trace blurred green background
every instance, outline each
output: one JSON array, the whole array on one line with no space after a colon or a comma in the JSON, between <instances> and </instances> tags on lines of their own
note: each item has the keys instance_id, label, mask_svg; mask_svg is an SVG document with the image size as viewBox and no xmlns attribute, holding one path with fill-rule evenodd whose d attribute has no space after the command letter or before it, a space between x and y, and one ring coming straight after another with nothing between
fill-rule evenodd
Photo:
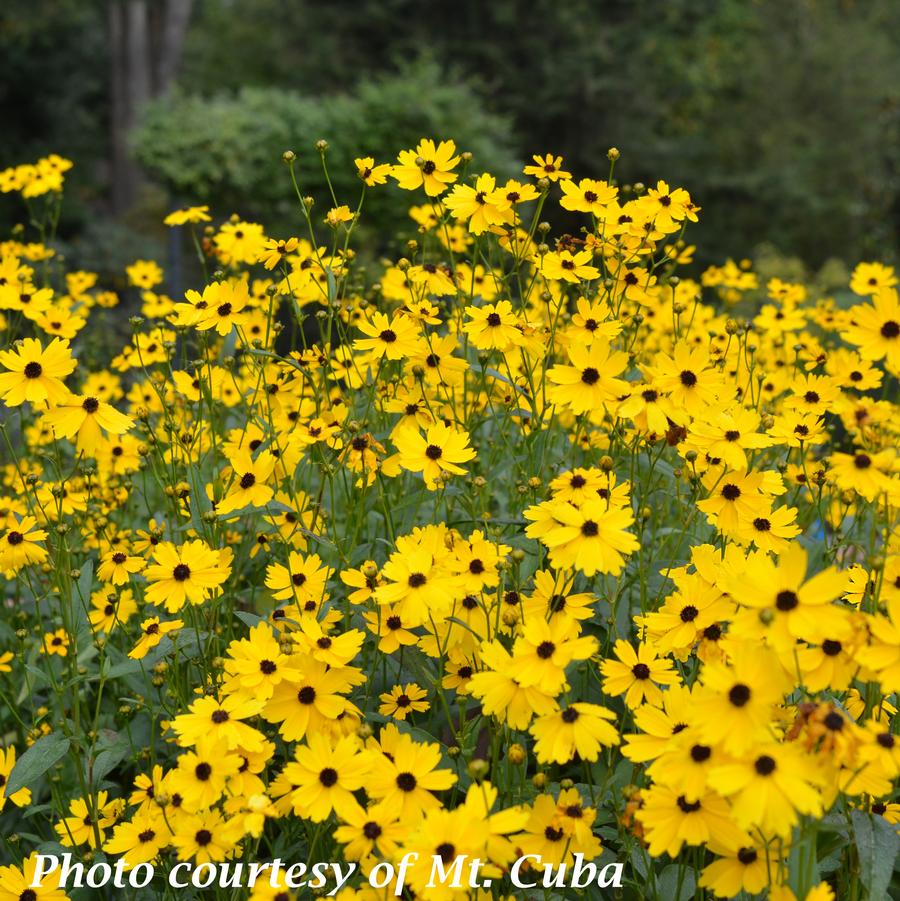
<instances>
[{"instance_id":1,"label":"blurred green background","mask_svg":"<svg viewBox=\"0 0 900 901\"><path fill-rule=\"evenodd\" d=\"M692 234L704 262L751 255L763 243L818 267L830 259L895 259L900 226L900 4L894 0L592 0L468 0L319 2L267 0L4 0L0 13L0 114L3 123L0 168L55 151L75 159L62 235L78 264L110 272L133 257L166 253L160 217L178 203L209 203L220 218L232 212L263 219L275 235L298 230L281 152L290 147L299 154L303 188L326 203L314 141L326 137L339 200L354 204L358 191L351 158L366 154L388 162L422 136L450 137L475 154L475 167L514 175L531 152L560 152L576 176L606 176L608 147L622 150L619 176L627 181L664 179L687 187L704 211ZM372 204L365 240L378 251L382 236L404 220L404 199L391 191ZM14 200L2 198L9 215L23 217Z\"/></svg>"}]
</instances>

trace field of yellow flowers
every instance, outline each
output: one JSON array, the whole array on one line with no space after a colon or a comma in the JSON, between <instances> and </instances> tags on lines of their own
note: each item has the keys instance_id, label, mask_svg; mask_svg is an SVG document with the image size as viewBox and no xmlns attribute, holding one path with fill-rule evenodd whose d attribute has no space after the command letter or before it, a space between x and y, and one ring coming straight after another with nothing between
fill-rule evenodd
<instances>
[{"instance_id":1,"label":"field of yellow flowers","mask_svg":"<svg viewBox=\"0 0 900 901\"><path fill-rule=\"evenodd\" d=\"M128 297L106 289L92 272L68 271L53 247L69 162L57 155L0 172L0 191L19 193L28 222L0 244L0 573L0 901L48 901L61 898L374 899L645 898L880 899L897 891L900 650L900 306L894 269L873 261L856 264L848 290L829 298L798 282L760 279L747 261L696 271L687 232L701 211L683 187L620 184L613 148L603 180L569 173L561 156L536 155L518 179L501 183L451 142L424 139L391 162L358 158L359 197L306 197L303 171L337 165L323 140L301 156L285 152L285 190L297 194L296 236L268 236L264 225L195 206L170 213L165 224L190 234L206 281L179 298L162 293L163 269L147 259L127 267ZM353 242L369 191L409 192L412 240L377 266L360 264ZM553 235L546 221L557 206L581 218L578 233ZM131 304L130 341L110 347L109 322Z\"/></svg>"}]
</instances>

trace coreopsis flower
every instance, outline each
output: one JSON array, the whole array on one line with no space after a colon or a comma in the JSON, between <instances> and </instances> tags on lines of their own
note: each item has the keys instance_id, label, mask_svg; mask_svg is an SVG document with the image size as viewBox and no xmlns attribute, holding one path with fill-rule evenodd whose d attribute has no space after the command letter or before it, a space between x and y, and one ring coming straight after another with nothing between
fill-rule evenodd
<instances>
[{"instance_id":1,"label":"coreopsis flower","mask_svg":"<svg viewBox=\"0 0 900 901\"><path fill-rule=\"evenodd\" d=\"M87 320L67 309L60 307L51 307L33 317L33 321L45 334L70 340L74 338L85 327Z\"/></svg>"},{"instance_id":2,"label":"coreopsis flower","mask_svg":"<svg viewBox=\"0 0 900 901\"><path fill-rule=\"evenodd\" d=\"M768 496L763 493L764 475L756 472L750 473L735 471L717 475L711 471L703 480L714 491L709 497L698 502L696 506L722 532L735 533L746 523L766 514L770 508L771 502Z\"/></svg>"},{"instance_id":3,"label":"coreopsis flower","mask_svg":"<svg viewBox=\"0 0 900 901\"><path fill-rule=\"evenodd\" d=\"M760 894L770 882L770 874L778 868L780 858L774 848L768 848L761 844L742 844L728 848L713 835L710 847L720 857L705 867L701 873L699 884L713 891L717 897L730 898L738 895L743 891L750 895Z\"/></svg>"},{"instance_id":4,"label":"coreopsis flower","mask_svg":"<svg viewBox=\"0 0 900 901\"><path fill-rule=\"evenodd\" d=\"M549 621L538 619L530 620L522 627L522 633L513 646L513 656L520 669L518 680L521 685L536 686L543 692L555 696L562 690L565 684L565 669L572 662L589 658L597 649L596 639L592 636L580 636L578 625L560 618Z\"/></svg>"},{"instance_id":5,"label":"coreopsis flower","mask_svg":"<svg viewBox=\"0 0 900 901\"><path fill-rule=\"evenodd\" d=\"M336 228L343 223L350 222L354 220L354 214L347 205L340 205L329 210L324 219L325 224L332 228Z\"/></svg>"},{"instance_id":6,"label":"coreopsis flower","mask_svg":"<svg viewBox=\"0 0 900 901\"><path fill-rule=\"evenodd\" d=\"M343 853L348 860L361 860L369 858L376 852L386 859L398 851L399 844L407 834L407 827L399 821L396 812L383 803L377 803L364 808L359 805L345 805L341 817L343 823L335 829L333 838L343 846Z\"/></svg>"},{"instance_id":7,"label":"coreopsis flower","mask_svg":"<svg viewBox=\"0 0 900 901\"><path fill-rule=\"evenodd\" d=\"M153 563L146 568L144 575L150 583L144 594L148 602L164 607L170 614L178 611L187 603L199 605L226 581L231 569L230 564L223 561L221 553L209 547L203 540L195 539L178 546L171 542L162 542L155 547L152 554Z\"/></svg>"},{"instance_id":8,"label":"coreopsis flower","mask_svg":"<svg viewBox=\"0 0 900 901\"><path fill-rule=\"evenodd\" d=\"M443 200L444 204L458 221L467 223L470 232L479 235L488 229L499 227L512 222L511 204L502 191L496 189L496 181L493 175L485 173L478 177L474 186L457 184Z\"/></svg>"},{"instance_id":9,"label":"coreopsis flower","mask_svg":"<svg viewBox=\"0 0 900 901\"><path fill-rule=\"evenodd\" d=\"M576 184L573 179L563 180L560 184L563 194L560 204L566 210L589 213L598 218L603 218L607 207L616 200L618 189L604 181L584 178Z\"/></svg>"},{"instance_id":10,"label":"coreopsis flower","mask_svg":"<svg viewBox=\"0 0 900 901\"><path fill-rule=\"evenodd\" d=\"M228 336L236 326L240 328L246 323L246 316L244 311L251 299L249 293L246 280L231 279L212 283L204 288L202 295L203 306L192 325L199 331L214 330L222 337Z\"/></svg>"},{"instance_id":11,"label":"coreopsis flower","mask_svg":"<svg viewBox=\"0 0 900 901\"><path fill-rule=\"evenodd\" d=\"M234 216L232 221L225 223L213 239L216 252L223 265L229 266L255 263L258 259L266 240L263 225L239 220Z\"/></svg>"},{"instance_id":12,"label":"coreopsis flower","mask_svg":"<svg viewBox=\"0 0 900 901\"><path fill-rule=\"evenodd\" d=\"M253 753L263 749L263 735L242 721L257 716L265 702L259 697L250 698L228 695L220 701L213 697L201 697L191 704L188 712L176 716L170 725L178 737L179 744L186 747L198 746L201 741L209 740L221 745L227 751L239 751Z\"/></svg>"},{"instance_id":13,"label":"coreopsis flower","mask_svg":"<svg viewBox=\"0 0 900 901\"><path fill-rule=\"evenodd\" d=\"M238 819L228 820L215 810L205 810L179 818L170 842L177 851L179 860L184 861L194 860L196 864L221 862L234 854L243 833L242 825Z\"/></svg>"},{"instance_id":14,"label":"coreopsis flower","mask_svg":"<svg viewBox=\"0 0 900 901\"><path fill-rule=\"evenodd\" d=\"M539 794L535 800L522 832L516 834L513 839L517 849L525 854L536 855L543 865L573 864L575 853L581 854L585 859L592 859L599 855L601 848L600 842L590 829L575 831L567 828L572 820L568 820L551 794Z\"/></svg>"},{"instance_id":15,"label":"coreopsis flower","mask_svg":"<svg viewBox=\"0 0 900 901\"><path fill-rule=\"evenodd\" d=\"M54 825L61 844L66 847L74 847L85 844L92 849L98 848L105 839L105 830L116 822L124 809L124 801L109 800L108 791L99 791L95 797L90 799L76 798L69 803L69 815Z\"/></svg>"},{"instance_id":16,"label":"coreopsis flower","mask_svg":"<svg viewBox=\"0 0 900 901\"><path fill-rule=\"evenodd\" d=\"M301 679L301 672L292 666L290 658L282 652L281 647L269 625L261 622L252 628L247 638L235 639L228 647L224 668L225 676L223 687L230 696L264 701L271 697L276 687L283 681L295 683Z\"/></svg>"},{"instance_id":17,"label":"coreopsis flower","mask_svg":"<svg viewBox=\"0 0 900 901\"><path fill-rule=\"evenodd\" d=\"M534 715L541 716L554 712L558 706L552 693L545 691L538 684L522 685L519 679L522 664L509 653L499 641L483 643L480 649L482 669L471 677L469 693L481 700L484 713L493 716L517 730L526 730Z\"/></svg>"},{"instance_id":18,"label":"coreopsis flower","mask_svg":"<svg viewBox=\"0 0 900 901\"><path fill-rule=\"evenodd\" d=\"M618 335L621 331L622 325L613 315L607 304L597 300L591 301L584 297L579 297L576 303L576 310L572 315L572 327L567 330L567 336L580 343L590 345L596 340L610 340Z\"/></svg>"},{"instance_id":19,"label":"coreopsis flower","mask_svg":"<svg viewBox=\"0 0 900 901\"><path fill-rule=\"evenodd\" d=\"M267 270L272 270L285 261L288 256L296 252L300 242L295 236L291 238L282 240L276 239L267 239L264 244L259 259Z\"/></svg>"},{"instance_id":20,"label":"coreopsis flower","mask_svg":"<svg viewBox=\"0 0 900 901\"><path fill-rule=\"evenodd\" d=\"M298 677L283 680L276 685L262 712L263 717L268 723L278 724L280 734L285 741L296 741L321 731L327 723L332 722L346 712L355 710L354 705L343 696L359 681L358 671L351 668L330 668L325 664L310 658L291 658L289 665L296 673Z\"/></svg>"},{"instance_id":21,"label":"coreopsis flower","mask_svg":"<svg viewBox=\"0 0 900 901\"><path fill-rule=\"evenodd\" d=\"M439 768L441 757L439 745L431 743L417 743L409 735L399 734L391 745L389 757L386 753L374 754L371 760L371 772L365 781L367 794L396 812L401 820L415 822L427 811L438 808L441 804L433 792L448 790L456 783L457 777L450 769ZM385 738L382 730L382 743Z\"/></svg>"},{"instance_id":22,"label":"coreopsis flower","mask_svg":"<svg viewBox=\"0 0 900 901\"><path fill-rule=\"evenodd\" d=\"M364 613L364 617L369 631L379 637L377 646L378 650L387 655L393 654L402 647L416 645L419 639L417 635L411 631L411 625L408 621L405 625L400 612L388 606L377 611Z\"/></svg>"},{"instance_id":23,"label":"coreopsis flower","mask_svg":"<svg viewBox=\"0 0 900 901\"><path fill-rule=\"evenodd\" d=\"M853 292L860 295L871 295L880 293L883 289L895 287L898 283L894 268L877 262L861 262L854 268L851 278L850 287Z\"/></svg>"},{"instance_id":24,"label":"coreopsis flower","mask_svg":"<svg viewBox=\"0 0 900 901\"><path fill-rule=\"evenodd\" d=\"M312 601L313 610L325 597L326 584L332 573L331 569L323 564L321 559L316 553L306 557L292 550L288 556L288 567L274 562L267 567L265 585L272 591L275 600L292 600L303 607Z\"/></svg>"},{"instance_id":25,"label":"coreopsis flower","mask_svg":"<svg viewBox=\"0 0 900 901\"><path fill-rule=\"evenodd\" d=\"M854 454L834 453L829 458L828 476L842 489L855 491L868 500L873 500L879 495L891 489L890 475L896 464L897 456L893 448L878 452L867 452L861 449Z\"/></svg>"},{"instance_id":26,"label":"coreopsis flower","mask_svg":"<svg viewBox=\"0 0 900 901\"><path fill-rule=\"evenodd\" d=\"M576 753L583 760L591 762L598 759L601 748L619 744L619 734L610 721L615 720L615 714L606 708L595 704L576 702L560 712L544 715L533 722L529 730L535 738L535 754L541 763L565 763L573 759Z\"/></svg>"},{"instance_id":27,"label":"coreopsis flower","mask_svg":"<svg viewBox=\"0 0 900 901\"><path fill-rule=\"evenodd\" d=\"M368 186L373 186L385 184L392 168L391 164L380 164L376 165L373 157L364 157L354 159L358 177Z\"/></svg>"},{"instance_id":28,"label":"coreopsis flower","mask_svg":"<svg viewBox=\"0 0 900 901\"><path fill-rule=\"evenodd\" d=\"M790 541L801 534L801 528L796 522L797 508L782 506L761 514L739 525L735 537L743 544L753 543L760 550L772 553L781 553L787 548Z\"/></svg>"},{"instance_id":29,"label":"coreopsis flower","mask_svg":"<svg viewBox=\"0 0 900 901\"><path fill-rule=\"evenodd\" d=\"M141 622L141 637L130 652L128 656L133 659L142 659L149 651L158 646L164 636L179 631L184 625L183 621L177 619L162 623L158 617L151 617Z\"/></svg>"},{"instance_id":30,"label":"coreopsis flower","mask_svg":"<svg viewBox=\"0 0 900 901\"><path fill-rule=\"evenodd\" d=\"M827 436L824 419L816 414L797 411L792 411L783 415L774 417L773 425L768 430L767 434L774 439L775 443L782 443L792 447L811 446L821 443Z\"/></svg>"},{"instance_id":31,"label":"coreopsis flower","mask_svg":"<svg viewBox=\"0 0 900 901\"><path fill-rule=\"evenodd\" d=\"M415 683L410 683L406 685L396 685L388 692L383 693L378 697L381 702L378 713L400 721L405 721L411 713L427 711L431 706L427 700L428 693Z\"/></svg>"},{"instance_id":32,"label":"coreopsis flower","mask_svg":"<svg viewBox=\"0 0 900 901\"><path fill-rule=\"evenodd\" d=\"M263 507L274 497L274 490L267 484L275 470L276 458L270 451L261 451L254 460L249 449L245 448L231 452L228 457L233 473L231 483L224 497L216 506L217 513L223 515L248 507Z\"/></svg>"},{"instance_id":33,"label":"coreopsis flower","mask_svg":"<svg viewBox=\"0 0 900 901\"><path fill-rule=\"evenodd\" d=\"M897 373L900 369L900 296L894 287L882 289L873 295L872 304L861 304L850 309L850 324L843 334L847 341L857 346L862 357L867 360L885 360L885 364L890 371Z\"/></svg>"},{"instance_id":34,"label":"coreopsis flower","mask_svg":"<svg viewBox=\"0 0 900 901\"><path fill-rule=\"evenodd\" d=\"M145 260L137 260L126 267L126 272L130 285L145 289L151 289L163 281L163 272L161 268L155 261Z\"/></svg>"},{"instance_id":35,"label":"coreopsis flower","mask_svg":"<svg viewBox=\"0 0 900 901\"><path fill-rule=\"evenodd\" d=\"M830 376L800 375L792 381L790 388L791 394L784 403L787 409L814 414L820 416L833 407L840 397L841 393L837 380Z\"/></svg>"},{"instance_id":36,"label":"coreopsis flower","mask_svg":"<svg viewBox=\"0 0 900 901\"><path fill-rule=\"evenodd\" d=\"M31 516L24 516L19 522L13 519L0 539L0 569L11 576L27 565L44 562L48 556L48 551L43 545L48 535L46 530L37 528L37 520Z\"/></svg>"},{"instance_id":37,"label":"coreopsis flower","mask_svg":"<svg viewBox=\"0 0 900 901\"><path fill-rule=\"evenodd\" d=\"M588 346L573 344L566 349L570 363L556 365L547 370L547 378L553 384L547 395L551 402L570 408L576 414L599 411L628 391L628 384L617 377L624 371L627 365L627 354L621 351L614 351L606 340L596 340Z\"/></svg>"},{"instance_id":38,"label":"coreopsis flower","mask_svg":"<svg viewBox=\"0 0 900 901\"><path fill-rule=\"evenodd\" d=\"M723 376L711 366L709 351L704 347L695 347L685 342L679 342L675 346L673 356L662 353L656 355L652 365L644 367L656 387L667 394L676 409L683 409L692 416L701 415L707 407L716 403L725 390Z\"/></svg>"},{"instance_id":39,"label":"coreopsis flower","mask_svg":"<svg viewBox=\"0 0 900 901\"><path fill-rule=\"evenodd\" d=\"M92 627L96 632L109 633L118 625L125 624L137 611L137 605L131 590L127 588L118 593L113 586L107 585L91 594L91 602L92 608L89 612L88 617Z\"/></svg>"},{"instance_id":40,"label":"coreopsis flower","mask_svg":"<svg viewBox=\"0 0 900 901\"><path fill-rule=\"evenodd\" d=\"M601 663L604 691L615 696L624 694L626 704L633 709L646 702L657 706L661 703L663 695L659 686L678 683L678 676L669 660L658 657L654 649L647 643L639 644L636 652L629 642L620 639L615 644L613 650L617 659L608 658Z\"/></svg>"},{"instance_id":41,"label":"coreopsis flower","mask_svg":"<svg viewBox=\"0 0 900 901\"><path fill-rule=\"evenodd\" d=\"M8 372L0 373L0 397L7 406L18 406L25 402L36 404L44 403L59 404L66 402L70 393L62 381L75 369L77 362L72 356L68 341L56 337L45 349L35 338L26 338L13 350L0 351L0 363Z\"/></svg>"},{"instance_id":42,"label":"coreopsis flower","mask_svg":"<svg viewBox=\"0 0 900 901\"><path fill-rule=\"evenodd\" d=\"M239 772L242 760L238 754L228 750L226 745L222 740L207 736L198 739L196 748L186 751L179 756L177 769L171 775L171 786L183 799L184 810L193 813L212 807L222 795L230 778Z\"/></svg>"},{"instance_id":43,"label":"coreopsis flower","mask_svg":"<svg viewBox=\"0 0 900 901\"><path fill-rule=\"evenodd\" d=\"M399 360L414 353L420 334L420 329L414 319L402 314L396 314L390 319L382 313L374 311L371 320L359 320L356 327L368 337L354 340L354 348L367 352L376 360L383 358L390 360Z\"/></svg>"},{"instance_id":44,"label":"coreopsis flower","mask_svg":"<svg viewBox=\"0 0 900 901\"><path fill-rule=\"evenodd\" d=\"M194 224L211 221L209 214L209 207L205 205L184 208L174 211L167 215L163 221L164 225L171 227L184 225L189 223Z\"/></svg>"},{"instance_id":45,"label":"coreopsis flower","mask_svg":"<svg viewBox=\"0 0 900 901\"><path fill-rule=\"evenodd\" d=\"M660 227L665 228L688 218L696 221L696 214L689 193L681 188L670 189L669 185L660 179L655 188L648 189L645 200L656 224Z\"/></svg>"},{"instance_id":46,"label":"coreopsis flower","mask_svg":"<svg viewBox=\"0 0 900 901\"><path fill-rule=\"evenodd\" d=\"M42 640L41 651L47 656L57 656L64 657L68 656L68 651L70 644L70 637L63 627L52 632L45 633Z\"/></svg>"},{"instance_id":47,"label":"coreopsis flower","mask_svg":"<svg viewBox=\"0 0 900 901\"><path fill-rule=\"evenodd\" d=\"M750 643L739 643L730 662L710 660L705 663L701 672L702 689L694 698L697 726L706 742L720 746L729 754L742 754L750 750L757 742L772 739L773 706L781 701L786 685L785 673L769 650Z\"/></svg>"},{"instance_id":48,"label":"coreopsis flower","mask_svg":"<svg viewBox=\"0 0 900 901\"><path fill-rule=\"evenodd\" d=\"M573 254L568 250L561 250L557 252L548 252L541 257L541 271L545 278L563 280L575 284L581 281L589 281L599 278L600 270L589 264L593 257L592 251L587 249Z\"/></svg>"},{"instance_id":49,"label":"coreopsis flower","mask_svg":"<svg viewBox=\"0 0 900 901\"><path fill-rule=\"evenodd\" d=\"M628 530L635 520L631 507L613 507L598 497L586 501L579 509L566 502L547 502L546 508L554 523L547 529L541 529L540 539L550 550L551 563L558 569L574 568L590 577L598 572L618 575L625 566L625 557L638 549L639 545L636 537ZM541 516L540 508L528 508L524 514L526 519L535 519ZM526 535L536 536L540 521L526 528Z\"/></svg>"},{"instance_id":50,"label":"coreopsis flower","mask_svg":"<svg viewBox=\"0 0 900 901\"><path fill-rule=\"evenodd\" d=\"M831 603L842 595L847 585L847 576L831 566L806 579L808 554L799 542L791 542L780 555L776 564L768 554L760 552L753 554L748 560L746 570L727 581L727 588L734 600L748 609L745 622L754 626L760 621L760 611L766 611L765 639L771 646L778 649L792 647L797 639L804 638L809 641L818 642L828 637L847 635L849 630L845 612ZM744 619L737 617L735 629L742 633Z\"/></svg>"},{"instance_id":51,"label":"coreopsis flower","mask_svg":"<svg viewBox=\"0 0 900 901\"><path fill-rule=\"evenodd\" d=\"M399 465L404 469L414 472L422 472L426 487L434 489L440 486L443 473L463 476L467 471L458 465L476 457L476 451L470 447L468 434L463 430L438 422L428 427L424 435L417 431L405 430L395 435L393 439L399 453Z\"/></svg>"},{"instance_id":52,"label":"coreopsis flower","mask_svg":"<svg viewBox=\"0 0 900 901\"><path fill-rule=\"evenodd\" d=\"M693 846L708 845L712 840L728 844L740 844L749 840L743 831L734 823L728 802L714 791L707 791L698 799L690 801L675 788L657 784L642 792L642 806L635 815L642 826L650 855L656 856L665 853L673 857L677 855L684 845Z\"/></svg>"},{"instance_id":53,"label":"coreopsis flower","mask_svg":"<svg viewBox=\"0 0 900 901\"><path fill-rule=\"evenodd\" d=\"M739 759L712 767L708 781L713 788L732 801L732 817L738 825L748 830L758 828L764 834L788 837L800 814L819 815L822 810L822 799L816 784L824 784L824 773L820 772L815 759L795 743L771 744L762 745Z\"/></svg>"},{"instance_id":54,"label":"coreopsis flower","mask_svg":"<svg viewBox=\"0 0 900 901\"><path fill-rule=\"evenodd\" d=\"M312 658L336 668L341 668L347 665L358 655L365 637L362 631L355 629L343 631L332 631L328 621L320 621L309 615L305 615L300 618L299 628L289 633L299 653L309 654Z\"/></svg>"},{"instance_id":55,"label":"coreopsis flower","mask_svg":"<svg viewBox=\"0 0 900 901\"><path fill-rule=\"evenodd\" d=\"M128 867L132 868L138 864L152 862L169 843L171 837L167 826L161 815L144 812L135 814L131 821L121 823L115 826L111 837L107 839L102 849L109 854L122 855Z\"/></svg>"},{"instance_id":56,"label":"coreopsis flower","mask_svg":"<svg viewBox=\"0 0 900 901\"><path fill-rule=\"evenodd\" d=\"M38 871L43 873L43 868L39 871L38 864L38 852L33 852L19 866L11 865L0 866L0 901L68 901L69 897L59 886L63 872L57 868L37 879Z\"/></svg>"},{"instance_id":57,"label":"coreopsis flower","mask_svg":"<svg viewBox=\"0 0 900 901\"><path fill-rule=\"evenodd\" d=\"M362 747L356 735L345 736L334 742L320 733L307 735L307 744L298 746L295 751L295 761L287 764L283 775L294 787L290 797L296 813L315 822L323 822L333 810L340 817L355 810L357 803L352 793L366 785L373 763L373 753Z\"/></svg>"},{"instance_id":58,"label":"coreopsis flower","mask_svg":"<svg viewBox=\"0 0 900 901\"><path fill-rule=\"evenodd\" d=\"M766 434L758 432L760 417L754 411L738 407L720 411L711 410L705 415L692 423L690 429L689 445L704 453L710 458L716 458L732 470L743 470L747 468L747 451L760 449L770 446L771 440Z\"/></svg>"},{"instance_id":59,"label":"coreopsis flower","mask_svg":"<svg viewBox=\"0 0 900 901\"><path fill-rule=\"evenodd\" d=\"M404 190L414 190L423 186L428 197L435 197L444 192L458 177L453 171L461 159L456 154L456 146L453 140L442 141L436 146L433 140L423 138L414 150L403 150L398 155L398 163L393 166L390 174Z\"/></svg>"},{"instance_id":60,"label":"coreopsis flower","mask_svg":"<svg viewBox=\"0 0 900 901\"><path fill-rule=\"evenodd\" d=\"M497 189L511 205L516 205L537 200L540 195L535 186L529 183L524 184L512 179L508 179L505 185Z\"/></svg>"},{"instance_id":61,"label":"coreopsis flower","mask_svg":"<svg viewBox=\"0 0 900 901\"><path fill-rule=\"evenodd\" d=\"M534 165L526 165L523 169L523 174L532 176L537 179L546 178L551 182L564 181L572 177L570 173L562 169L564 160L562 156L556 156L550 153L543 155L532 155Z\"/></svg>"},{"instance_id":62,"label":"coreopsis flower","mask_svg":"<svg viewBox=\"0 0 900 901\"><path fill-rule=\"evenodd\" d=\"M525 342L522 330L522 322L509 301L502 300L494 304L485 304L479 307L468 305L465 312L469 320L463 325L463 331L475 347L482 350L496 349L504 352L515 346L522 346Z\"/></svg>"},{"instance_id":63,"label":"coreopsis flower","mask_svg":"<svg viewBox=\"0 0 900 901\"><path fill-rule=\"evenodd\" d=\"M143 556L127 554L126 549L112 549L102 554L97 571L98 578L115 586L124 585L129 581L132 574L140 572L144 568L145 562Z\"/></svg>"},{"instance_id":64,"label":"coreopsis flower","mask_svg":"<svg viewBox=\"0 0 900 901\"><path fill-rule=\"evenodd\" d=\"M53 308L54 291L50 288L35 290L31 287L20 286L14 281L9 281L5 284L0 285L0 310L9 310L22 312L26 317L35 321Z\"/></svg>"}]
</instances>

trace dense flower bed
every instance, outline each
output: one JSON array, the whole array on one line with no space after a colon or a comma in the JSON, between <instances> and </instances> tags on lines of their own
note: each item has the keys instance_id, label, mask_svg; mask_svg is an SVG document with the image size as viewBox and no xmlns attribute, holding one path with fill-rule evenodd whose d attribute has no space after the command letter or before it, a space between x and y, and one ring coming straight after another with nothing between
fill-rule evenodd
<instances>
[{"instance_id":1,"label":"dense flower bed","mask_svg":"<svg viewBox=\"0 0 900 901\"><path fill-rule=\"evenodd\" d=\"M400 151L395 164L360 157L358 199L304 197L303 176L310 167L350 164L331 161L323 141L315 154L285 154L285 188L297 194L297 236L268 236L263 225L233 217L217 224L206 206L173 211L165 223L191 233L207 282L180 298L162 294L163 269L138 259L128 269L129 299L106 289L91 272L69 271L53 248L68 161L52 157L0 173L0 189L24 198L30 228L0 244L1 570L7 575L0 615L0 899L63 898L59 870L33 888L37 852L74 854L82 862L155 863L159 878L138 897L192 896L166 886L163 875L181 862L353 861L355 876L338 893L340 900L392 897L396 885L376 889L366 879L381 860L395 864L413 851L421 855L404 879L407 898L522 898L509 866L528 854L553 867L582 858L624 864L624 896L662 899L763 894L779 899L886 897L898 846L896 691L900 688L900 304L892 268L859 263L848 291L834 299L787 280L761 282L748 261L713 267L692 278L694 248L684 240L700 210L684 188L625 186L615 180L616 150L605 179L577 178L553 155L536 156L518 181L474 173L472 158L447 140ZM369 191L409 190L415 236L400 257L363 267L354 251L354 234ZM483 861L481 888L429 884L434 856L449 864L465 855ZM295 894L281 876L241 891L210 888L206 897L289 899ZM106 325L120 304L140 305L131 338L110 353ZM562 882L544 887L544 870L533 861L518 869L539 897L575 897ZM553 237L542 217L554 205L581 216L580 231Z\"/></svg>"}]
</instances>

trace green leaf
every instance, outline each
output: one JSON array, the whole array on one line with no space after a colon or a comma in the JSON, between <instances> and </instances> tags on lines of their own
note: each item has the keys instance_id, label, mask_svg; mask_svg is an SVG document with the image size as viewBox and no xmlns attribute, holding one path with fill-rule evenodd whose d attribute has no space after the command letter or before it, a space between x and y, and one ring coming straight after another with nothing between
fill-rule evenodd
<instances>
[{"instance_id":1,"label":"green leaf","mask_svg":"<svg viewBox=\"0 0 900 901\"><path fill-rule=\"evenodd\" d=\"M669 901L687 901L694 897L696 886L695 874L692 869L673 864L664 868L658 878L658 896ZM678 883L680 869L682 873L680 888Z\"/></svg>"},{"instance_id":2,"label":"green leaf","mask_svg":"<svg viewBox=\"0 0 900 901\"><path fill-rule=\"evenodd\" d=\"M37 740L18 760L10 775L6 788L6 796L10 796L19 790L32 784L66 754L70 745L69 739L58 732L54 732Z\"/></svg>"},{"instance_id":3,"label":"green leaf","mask_svg":"<svg viewBox=\"0 0 900 901\"><path fill-rule=\"evenodd\" d=\"M900 839L894 826L881 817L873 815L861 810L852 810L851 815L860 866L860 876L872 899L888 898L888 889L897 855L900 850Z\"/></svg>"},{"instance_id":4,"label":"green leaf","mask_svg":"<svg viewBox=\"0 0 900 901\"><path fill-rule=\"evenodd\" d=\"M96 785L124 759L131 751L130 744L126 735L108 730L103 731L95 749L96 754L89 764L89 779Z\"/></svg>"},{"instance_id":5,"label":"green leaf","mask_svg":"<svg viewBox=\"0 0 900 901\"><path fill-rule=\"evenodd\" d=\"M251 612L243 611L234 611L234 615L251 629L261 622L265 620L265 617L259 615Z\"/></svg>"}]
</instances>

